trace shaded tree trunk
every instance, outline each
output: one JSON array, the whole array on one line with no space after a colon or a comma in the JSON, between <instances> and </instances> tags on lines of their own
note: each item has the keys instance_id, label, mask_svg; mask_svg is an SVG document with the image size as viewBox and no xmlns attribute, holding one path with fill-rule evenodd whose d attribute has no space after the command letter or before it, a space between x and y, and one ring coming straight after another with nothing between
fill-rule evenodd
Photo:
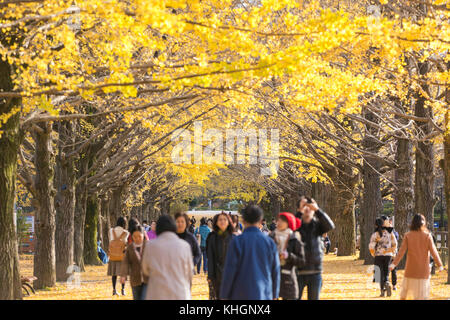
<instances>
[{"instance_id":1,"label":"shaded tree trunk","mask_svg":"<svg viewBox=\"0 0 450 320\"><path fill-rule=\"evenodd\" d=\"M372 159L364 160L363 169L363 183L364 183L362 204L361 205L361 222L360 231L361 235L360 240L360 259L364 259L364 265L371 265L374 263L374 259L371 255L368 249L370 238L374 228L375 220L378 214L381 213L383 205L382 202L380 180L380 175L375 170L380 170L379 161Z\"/></svg>"},{"instance_id":2,"label":"shaded tree trunk","mask_svg":"<svg viewBox=\"0 0 450 320\"><path fill-rule=\"evenodd\" d=\"M109 209L110 211L110 204L109 199L105 197L106 198L102 198L101 208L102 216L102 244L103 248L106 252L108 251L109 243L109 231L112 225L111 225Z\"/></svg>"},{"instance_id":3,"label":"shaded tree trunk","mask_svg":"<svg viewBox=\"0 0 450 320\"><path fill-rule=\"evenodd\" d=\"M345 256L354 255L356 252L356 233L355 226L356 224L354 208L355 210L355 197L353 193L354 190L350 190L345 186L338 183L335 190L337 195L337 204L336 209L338 213L335 223L338 235L338 241L337 245L338 249L338 256Z\"/></svg>"},{"instance_id":4,"label":"shaded tree trunk","mask_svg":"<svg viewBox=\"0 0 450 320\"><path fill-rule=\"evenodd\" d=\"M17 172L17 157L23 136L20 129L20 114L16 113L0 126L1 133L0 134L0 186L0 300L22 299L22 294L20 286L19 260L16 231L13 217L15 196L15 187ZM11 66L6 62L2 60L0 55L0 91L13 91L13 85L11 76L12 72ZM10 99L0 99L0 115L8 114L15 108L21 104L21 100L16 98Z\"/></svg>"},{"instance_id":5,"label":"shaded tree trunk","mask_svg":"<svg viewBox=\"0 0 450 320\"><path fill-rule=\"evenodd\" d=\"M74 225L75 203L75 166L73 158L65 159L65 155L73 150L71 146L74 142L74 132L72 123L69 122L59 123L60 138L59 149L59 154L57 160L57 193L55 201L56 213L56 231L55 235L56 263L56 281L66 281L71 273L67 273L69 266L72 266L74 262ZM64 147L64 144L69 145L69 147Z\"/></svg>"},{"instance_id":6,"label":"shaded tree trunk","mask_svg":"<svg viewBox=\"0 0 450 320\"><path fill-rule=\"evenodd\" d=\"M270 199L271 209L271 213L273 218L276 218L277 216L280 212L280 206L281 206L279 197L277 195L271 194L269 195Z\"/></svg>"},{"instance_id":7,"label":"shaded tree trunk","mask_svg":"<svg viewBox=\"0 0 450 320\"><path fill-rule=\"evenodd\" d=\"M81 271L85 271L83 258L84 244L85 216L86 218L87 192L87 177L82 181L78 181L76 188L76 207L74 217L74 256L75 264L79 267ZM82 176L88 169L88 162L85 155L83 155L83 158L79 160L78 164L79 174L77 175Z\"/></svg>"},{"instance_id":8,"label":"shaded tree trunk","mask_svg":"<svg viewBox=\"0 0 450 320\"><path fill-rule=\"evenodd\" d=\"M337 201L337 198L334 193L331 186L323 183L312 183L311 195L316 201L321 208L329 215L333 222L336 222L337 213L335 209ZM334 229L327 233L331 243L330 252L334 251L337 246L338 240L338 235L336 229Z\"/></svg>"},{"instance_id":9,"label":"shaded tree trunk","mask_svg":"<svg viewBox=\"0 0 450 320\"><path fill-rule=\"evenodd\" d=\"M448 234L447 239L450 239L450 227L449 229L450 221L450 128L449 130L450 122L450 112L448 107L447 110L444 123L445 123L444 146L444 153L443 166L444 176L445 198L446 207L447 223L447 230ZM450 90L446 88L446 98L447 106L450 107ZM450 271L447 271L448 275L447 283L450 284ZM450 259L448 259L448 264L450 264ZM447 247L450 247L448 244Z\"/></svg>"},{"instance_id":10,"label":"shaded tree trunk","mask_svg":"<svg viewBox=\"0 0 450 320\"><path fill-rule=\"evenodd\" d=\"M55 161L51 137L52 129L51 123L46 123L42 124L38 124L33 136L35 141L36 148L35 159L36 176L35 179L35 197L34 202L36 209L36 248L34 258L34 274L37 278L33 285L37 289L41 289L47 287L53 287L56 282L55 259L55 210L54 203L55 191L53 186Z\"/></svg>"},{"instance_id":11,"label":"shaded tree trunk","mask_svg":"<svg viewBox=\"0 0 450 320\"><path fill-rule=\"evenodd\" d=\"M110 199L110 205L109 210L110 218L110 222L112 226L115 226L116 224L117 219L121 216L125 216L126 215L124 207L124 195L126 191L126 187L124 186L123 186L119 188L114 190L113 189L112 195Z\"/></svg>"},{"instance_id":12,"label":"shaded tree trunk","mask_svg":"<svg viewBox=\"0 0 450 320\"><path fill-rule=\"evenodd\" d=\"M372 265L374 262L374 258L372 257L368 248L376 217L382 210L383 205L382 202L380 178L379 171L381 166L380 159L368 156L367 155L363 161L363 193L362 202L360 208L360 216L361 220L360 229L360 254L359 258L364 260L364 265ZM366 126L366 130L371 134L366 135L363 140L363 145L364 149L374 154L378 153L379 148L378 143L373 136L376 133L374 128L370 126ZM370 112L365 112L365 118L373 122L377 122L377 118Z\"/></svg>"},{"instance_id":13,"label":"shaded tree trunk","mask_svg":"<svg viewBox=\"0 0 450 320\"><path fill-rule=\"evenodd\" d=\"M417 146L415 155L416 161L415 186L415 212L424 215L426 219L428 229L433 231L434 215L434 207L436 202L434 196L434 182L435 178L434 173L434 150L432 141L419 142ZM421 95L420 92L416 92L415 111L415 116L426 118L432 118L433 116L431 107L425 107L426 98ZM432 125L428 122L416 122L417 127L419 128L422 136L426 136L433 131ZM419 74L424 75L429 71L429 62L419 63ZM427 91L428 87L427 85L422 85L422 90Z\"/></svg>"},{"instance_id":14,"label":"shaded tree trunk","mask_svg":"<svg viewBox=\"0 0 450 320\"><path fill-rule=\"evenodd\" d=\"M396 162L398 166L394 172L394 181L396 188L394 191L394 218L395 216L394 226L399 234L399 247L406 232L408 232L408 226L412 217L412 212L414 204L413 173L413 168L412 145L410 141L405 139L397 139ZM401 259L403 260L398 266L399 269L404 268L405 263L405 259Z\"/></svg>"},{"instance_id":15,"label":"shaded tree trunk","mask_svg":"<svg viewBox=\"0 0 450 320\"><path fill-rule=\"evenodd\" d=\"M98 198L96 194L88 195L87 201L85 226L84 241L84 249L83 253L84 259L84 263L87 265L102 265L102 264L98 257L97 248L97 227L99 212L99 203Z\"/></svg>"}]
</instances>

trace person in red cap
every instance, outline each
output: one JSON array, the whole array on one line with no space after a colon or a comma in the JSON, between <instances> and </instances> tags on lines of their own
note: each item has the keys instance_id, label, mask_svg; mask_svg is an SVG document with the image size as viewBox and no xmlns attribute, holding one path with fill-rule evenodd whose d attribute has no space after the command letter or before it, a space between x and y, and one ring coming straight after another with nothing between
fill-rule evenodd
<instances>
[{"instance_id":1,"label":"person in red cap","mask_svg":"<svg viewBox=\"0 0 450 320\"><path fill-rule=\"evenodd\" d=\"M299 232L295 232L301 225L301 220L288 212L281 212L278 216L275 230L269 235L274 241L277 247L280 260L281 270L280 292L279 296L285 300L294 300L298 299L299 293L295 269L303 267L305 261L304 246L301 240L301 236Z\"/></svg>"}]
</instances>

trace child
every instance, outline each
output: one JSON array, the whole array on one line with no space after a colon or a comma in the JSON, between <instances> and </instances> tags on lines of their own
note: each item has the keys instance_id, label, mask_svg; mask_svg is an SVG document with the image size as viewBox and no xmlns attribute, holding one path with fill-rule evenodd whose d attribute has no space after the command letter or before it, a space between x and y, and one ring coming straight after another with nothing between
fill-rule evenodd
<instances>
[{"instance_id":1,"label":"child","mask_svg":"<svg viewBox=\"0 0 450 320\"><path fill-rule=\"evenodd\" d=\"M301 236L299 232L293 232L301 226L301 220L295 217L292 213L287 212L283 212L279 214L276 225L276 229L269 235L276 243L279 255L281 268L280 295L281 299L289 299L293 300L298 299L299 293L297 279L295 272L295 267L301 268L305 262L304 247L301 241Z\"/></svg>"},{"instance_id":2,"label":"child","mask_svg":"<svg viewBox=\"0 0 450 320\"><path fill-rule=\"evenodd\" d=\"M145 246L144 237L144 227L140 226L136 226L135 230L132 235L133 242L128 245L124 258L121 265L121 283L124 285L128 274L130 277L130 283L132 288L133 298L135 300L142 300L143 296L145 296L145 292L147 281L148 279L142 274L141 267L141 259Z\"/></svg>"}]
</instances>

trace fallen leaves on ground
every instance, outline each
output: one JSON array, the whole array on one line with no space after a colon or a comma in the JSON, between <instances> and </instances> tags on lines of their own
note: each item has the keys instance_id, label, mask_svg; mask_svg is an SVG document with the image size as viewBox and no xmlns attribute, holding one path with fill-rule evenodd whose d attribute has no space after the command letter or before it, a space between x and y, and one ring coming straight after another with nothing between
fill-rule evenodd
<instances>
[{"instance_id":1,"label":"fallen leaves on ground","mask_svg":"<svg viewBox=\"0 0 450 320\"><path fill-rule=\"evenodd\" d=\"M323 284L321 292L321 300L341 300L346 299L377 300L381 299L392 300L398 300L403 278L403 270L398 270L398 289L392 293L392 297L379 298L379 285L372 282L372 274L373 266L364 265L362 260L356 260L356 256L340 257L333 255L326 255L324 259ZM126 296L112 296L112 288L111 277L106 276L108 266L87 266L86 271L80 274L80 288L72 288L65 283L58 282L56 287L38 291L32 296L23 298L29 300L128 300L133 298L128 281L125 288ZM431 277L431 299L450 299L450 285L446 284L447 272L441 272ZM192 295L192 300L207 300L209 296L209 289L205 274L201 273L200 275L195 275L193 280ZM22 254L20 262L22 275L28 276L33 274L33 256ZM306 298L306 288L302 297ZM116 288L120 288L119 282Z\"/></svg>"}]
</instances>

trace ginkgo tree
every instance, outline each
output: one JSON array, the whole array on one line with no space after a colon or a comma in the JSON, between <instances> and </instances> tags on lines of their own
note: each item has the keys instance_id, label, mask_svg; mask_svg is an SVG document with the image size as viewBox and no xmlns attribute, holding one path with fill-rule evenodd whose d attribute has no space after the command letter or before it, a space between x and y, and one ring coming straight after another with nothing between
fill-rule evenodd
<instances>
[{"instance_id":1,"label":"ginkgo tree","mask_svg":"<svg viewBox=\"0 0 450 320\"><path fill-rule=\"evenodd\" d=\"M264 109L264 105L253 93L266 88L267 79L281 79L282 85L270 98L282 96L288 105L302 106L295 112L298 119L309 112L333 112L359 114L365 93L381 94L393 89L384 69L394 65L402 76L409 75L399 59L408 50L417 52L427 47L423 59L442 53L448 48L448 13L438 0L430 7L443 13L436 18L425 18L416 23L395 16L378 20L349 6L322 6L322 1L180 1L99 1L94 0L76 1L73 5L62 1L35 1L6 0L0 3L0 97L1 149L7 151L0 153L0 212L1 216L0 239L5 253L0 274L0 298L19 297L18 261L12 217L18 151L26 131L32 130L43 156L50 154L51 121L68 121L101 117L114 113L123 114L125 122L132 124L138 121L149 127L159 123L145 120L140 111L151 109L165 117L173 113L172 104L208 97L200 106L208 110L219 104L225 109L238 110L243 115L248 114L255 106ZM37 174L47 173L43 180L46 189L51 189L53 161L44 162ZM428 74L429 78L440 85L448 83L448 70ZM373 51L380 63L368 65L357 60ZM80 103L94 105L94 108L73 108ZM445 112L445 106L437 102L437 112ZM396 87L398 97L403 97L406 91ZM346 60L349 51L354 59ZM53 215L50 211L47 216L50 222Z\"/></svg>"}]
</instances>

